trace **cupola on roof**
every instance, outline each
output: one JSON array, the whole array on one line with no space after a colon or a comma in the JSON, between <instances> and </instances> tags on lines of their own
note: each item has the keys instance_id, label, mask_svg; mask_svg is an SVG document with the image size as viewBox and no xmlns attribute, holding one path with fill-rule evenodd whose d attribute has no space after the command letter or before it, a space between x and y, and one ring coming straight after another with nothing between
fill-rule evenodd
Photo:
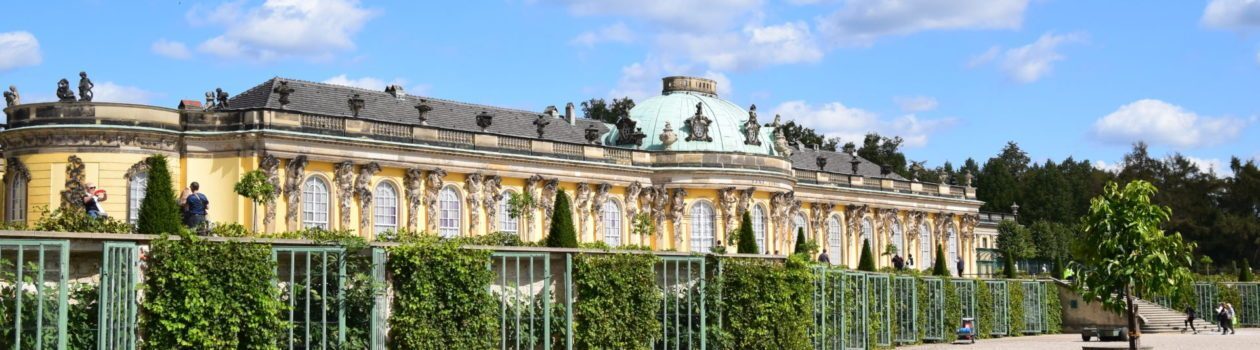
<instances>
[{"instance_id":1,"label":"cupola on roof","mask_svg":"<svg viewBox=\"0 0 1260 350\"><path fill-rule=\"evenodd\" d=\"M662 95L649 98L637 104L629 113L629 118L617 122L606 136L604 144L658 151L707 151L775 155L772 137L772 128L760 126L766 122L758 117L754 106L747 110L718 97L717 84L714 80L695 77L674 76L663 78Z\"/></svg>"}]
</instances>

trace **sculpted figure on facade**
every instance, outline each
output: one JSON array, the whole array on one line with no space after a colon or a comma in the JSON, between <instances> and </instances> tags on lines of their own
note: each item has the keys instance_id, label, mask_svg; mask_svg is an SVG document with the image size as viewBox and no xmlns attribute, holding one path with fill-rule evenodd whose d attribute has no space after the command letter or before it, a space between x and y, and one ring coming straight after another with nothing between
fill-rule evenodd
<instances>
[{"instance_id":1,"label":"sculpted figure on facade","mask_svg":"<svg viewBox=\"0 0 1260 350\"><path fill-rule=\"evenodd\" d=\"M940 242L946 242L948 235L948 229L952 227L953 223L954 214L950 213L941 213L936 216L934 229L937 237Z\"/></svg>"},{"instance_id":2,"label":"sculpted figure on facade","mask_svg":"<svg viewBox=\"0 0 1260 350\"><path fill-rule=\"evenodd\" d=\"M419 208L422 203L423 197L422 182L423 184L423 170L416 168L410 168L406 170L404 177L404 184L405 194L408 210L407 227L410 231L418 229Z\"/></svg>"},{"instance_id":3,"label":"sculpted figure on facade","mask_svg":"<svg viewBox=\"0 0 1260 350\"><path fill-rule=\"evenodd\" d=\"M558 189L559 183L558 179L552 178L553 179L548 179L543 183L541 197L537 199L543 212L543 223L542 232L549 232L551 226Z\"/></svg>"},{"instance_id":4,"label":"sculpted figure on facade","mask_svg":"<svg viewBox=\"0 0 1260 350\"><path fill-rule=\"evenodd\" d=\"M609 199L609 192L612 186L607 183L602 183L596 186L590 206L590 212L593 223L593 236L596 240L600 240L600 236L604 229L602 226L604 211L604 205Z\"/></svg>"},{"instance_id":5,"label":"sculpted figure on facade","mask_svg":"<svg viewBox=\"0 0 1260 350\"><path fill-rule=\"evenodd\" d=\"M469 209L468 216L468 232L473 233L478 229L480 220L480 209L484 196L483 184L484 179L483 175L479 173L474 173L466 175L465 188L467 194L465 200ZM493 219L491 216L487 218Z\"/></svg>"},{"instance_id":6,"label":"sculpted figure on facade","mask_svg":"<svg viewBox=\"0 0 1260 350\"><path fill-rule=\"evenodd\" d=\"M215 92L216 94L217 107L224 109L229 108L229 99L230 95L221 88L216 88Z\"/></svg>"},{"instance_id":7,"label":"sculpted figure on facade","mask_svg":"<svg viewBox=\"0 0 1260 350\"><path fill-rule=\"evenodd\" d=\"M380 171L381 167L376 162L372 162L360 167L358 174L355 180L355 186L354 191L359 201L359 228L360 232L368 232L372 222L372 218L373 188L371 182L372 177Z\"/></svg>"},{"instance_id":8,"label":"sculpted figure on facade","mask_svg":"<svg viewBox=\"0 0 1260 350\"><path fill-rule=\"evenodd\" d=\"M734 232L738 218L736 211L737 202L739 201L739 191L734 187L728 187L719 190L718 195L718 203L721 210L726 235L729 236Z\"/></svg>"},{"instance_id":9,"label":"sculpted figure on facade","mask_svg":"<svg viewBox=\"0 0 1260 350\"><path fill-rule=\"evenodd\" d=\"M749 118L743 125L745 141L744 144L749 145L760 146L762 143L759 137L761 127L758 121L756 109L756 105L754 104L749 107Z\"/></svg>"},{"instance_id":10,"label":"sculpted figure on facade","mask_svg":"<svg viewBox=\"0 0 1260 350\"><path fill-rule=\"evenodd\" d=\"M683 239L682 220L686 206L685 199L688 192L682 188L675 188L672 195L670 215L670 219L673 225L674 241L674 248L677 249L682 246Z\"/></svg>"},{"instance_id":11,"label":"sculpted figure on facade","mask_svg":"<svg viewBox=\"0 0 1260 350\"><path fill-rule=\"evenodd\" d=\"M63 78L57 84L56 96L57 96L60 102L75 102L76 98L74 92L70 88L68 80Z\"/></svg>"},{"instance_id":12,"label":"sculpted figure on facade","mask_svg":"<svg viewBox=\"0 0 1260 350\"><path fill-rule=\"evenodd\" d=\"M444 178L447 174L446 171L440 168L436 168L427 172L426 178L424 200L426 208L426 231L431 232L437 232L439 221L438 209L439 194L444 185Z\"/></svg>"},{"instance_id":13,"label":"sculpted figure on facade","mask_svg":"<svg viewBox=\"0 0 1260 350\"><path fill-rule=\"evenodd\" d=\"M896 220L896 209L879 209L876 214L876 218L878 222L878 234L875 239L880 243L879 246L874 246L875 242L872 242L873 246L871 247L878 253L882 253L887 243L891 242L893 224Z\"/></svg>"},{"instance_id":14,"label":"sculpted figure on facade","mask_svg":"<svg viewBox=\"0 0 1260 350\"><path fill-rule=\"evenodd\" d=\"M299 214L301 213L301 196L305 177L304 170L308 160L306 156L300 155L289 161L286 167L286 183L284 191L286 196L287 207L286 214L286 220L289 228L296 228L300 226Z\"/></svg>"},{"instance_id":15,"label":"sculpted figure on facade","mask_svg":"<svg viewBox=\"0 0 1260 350\"><path fill-rule=\"evenodd\" d=\"M926 214L920 211L912 211L907 214L906 229L907 234L915 240L919 239L922 233L920 229L923 222L924 222Z\"/></svg>"},{"instance_id":16,"label":"sculpted figure on facade","mask_svg":"<svg viewBox=\"0 0 1260 350\"><path fill-rule=\"evenodd\" d=\"M483 207L486 214L487 222L487 232L492 233L497 232L498 216L498 210L499 204L504 198L501 183L501 178L496 175L486 175L483 184Z\"/></svg>"},{"instance_id":17,"label":"sculpted figure on facade","mask_svg":"<svg viewBox=\"0 0 1260 350\"><path fill-rule=\"evenodd\" d=\"M72 210L77 210L81 211L83 208L83 195L86 190L85 186L86 180L84 162L76 155L70 155L65 168L66 179L64 184L64 188L61 192L61 203L60 207L63 211Z\"/></svg>"},{"instance_id":18,"label":"sculpted figure on facade","mask_svg":"<svg viewBox=\"0 0 1260 350\"><path fill-rule=\"evenodd\" d=\"M753 201L752 198L755 192L755 188L751 187L740 191L739 196L739 200L737 208L737 220L742 220L742 215L747 212L748 212L749 208Z\"/></svg>"},{"instance_id":19,"label":"sculpted figure on facade","mask_svg":"<svg viewBox=\"0 0 1260 350\"><path fill-rule=\"evenodd\" d=\"M634 227L634 220L638 214L640 206L639 201L640 195L643 189L641 183L637 181L633 181L627 188L623 199L626 217L625 221L630 227Z\"/></svg>"},{"instance_id":20,"label":"sculpted figure on facade","mask_svg":"<svg viewBox=\"0 0 1260 350\"><path fill-rule=\"evenodd\" d=\"M960 216L960 232L963 239L969 241L974 238L974 230L976 226L979 222L979 214L965 214Z\"/></svg>"},{"instance_id":21,"label":"sculpted figure on facade","mask_svg":"<svg viewBox=\"0 0 1260 350\"><path fill-rule=\"evenodd\" d=\"M654 223L654 231L660 239L661 246L664 247L664 222L668 214L666 210L668 204L670 200L668 192L664 184L658 184L651 187L652 199L652 216Z\"/></svg>"},{"instance_id":22,"label":"sculpted figure on facade","mask_svg":"<svg viewBox=\"0 0 1260 350\"><path fill-rule=\"evenodd\" d=\"M351 219L350 211L352 198L354 191L353 172L354 164L350 161L344 161L335 165L334 170L334 178L337 189L338 204L339 210L339 223L341 228L349 228Z\"/></svg>"},{"instance_id":23,"label":"sculpted figure on facade","mask_svg":"<svg viewBox=\"0 0 1260 350\"><path fill-rule=\"evenodd\" d=\"M812 221L813 221L812 225L814 237L819 237L821 242L827 242L826 227L826 221L834 208L834 204L826 202L814 202L811 207Z\"/></svg>"},{"instance_id":24,"label":"sculpted figure on facade","mask_svg":"<svg viewBox=\"0 0 1260 350\"><path fill-rule=\"evenodd\" d=\"M845 210L847 227L847 236L852 237L857 234L860 234L861 225L861 221L869 211L869 207L866 205L848 205Z\"/></svg>"},{"instance_id":25,"label":"sculpted figure on facade","mask_svg":"<svg viewBox=\"0 0 1260 350\"><path fill-rule=\"evenodd\" d=\"M777 245L781 247L789 240L795 237L794 233L790 232L790 228L789 224L794 216L794 207L799 205L794 196L794 192L790 191L774 193L771 198L771 210L775 227L774 231L776 234L775 241ZM791 234L791 238L787 237Z\"/></svg>"},{"instance_id":26,"label":"sculpted figure on facade","mask_svg":"<svg viewBox=\"0 0 1260 350\"><path fill-rule=\"evenodd\" d=\"M577 232L579 239L586 236L589 231L587 225L591 202L591 193L590 186L584 182L577 185L574 197L574 207L572 209L577 221Z\"/></svg>"},{"instance_id":27,"label":"sculpted figure on facade","mask_svg":"<svg viewBox=\"0 0 1260 350\"><path fill-rule=\"evenodd\" d=\"M709 132L709 127L713 120L703 115L703 103L696 103L696 114L685 121L689 129L689 135L686 139L686 141L692 141L711 142L712 138Z\"/></svg>"},{"instance_id":28,"label":"sculpted figure on facade","mask_svg":"<svg viewBox=\"0 0 1260 350\"><path fill-rule=\"evenodd\" d=\"M8 90L3 93L6 103L6 107L10 107L22 104L21 103L21 98L16 86L11 85Z\"/></svg>"},{"instance_id":29,"label":"sculpted figure on facade","mask_svg":"<svg viewBox=\"0 0 1260 350\"><path fill-rule=\"evenodd\" d=\"M528 208L523 208L522 219L524 223L527 237L532 237L531 235L534 227L532 219L536 210L540 203L543 183L545 180L541 175L535 174L526 180L523 192L529 194L532 199L533 197L533 205Z\"/></svg>"},{"instance_id":30,"label":"sculpted figure on facade","mask_svg":"<svg viewBox=\"0 0 1260 350\"><path fill-rule=\"evenodd\" d=\"M267 182L273 186L274 195L278 196L282 194L283 190L279 178L279 170L280 160L272 154L266 154L260 159L259 168L266 177ZM275 221L276 201L272 200L264 205L264 226L269 226Z\"/></svg>"},{"instance_id":31,"label":"sculpted figure on facade","mask_svg":"<svg viewBox=\"0 0 1260 350\"><path fill-rule=\"evenodd\" d=\"M794 192L789 192L791 195L789 211L789 217L794 218L798 216L803 205L803 201L795 199ZM789 233L783 237L792 245L795 245L795 240L797 236L796 232L787 232Z\"/></svg>"}]
</instances>

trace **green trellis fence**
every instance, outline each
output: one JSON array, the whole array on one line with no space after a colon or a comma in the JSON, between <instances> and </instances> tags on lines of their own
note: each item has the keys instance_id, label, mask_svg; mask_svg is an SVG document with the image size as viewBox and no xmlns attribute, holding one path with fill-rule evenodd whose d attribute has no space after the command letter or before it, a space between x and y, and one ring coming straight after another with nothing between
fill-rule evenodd
<instances>
[{"instance_id":1,"label":"green trellis fence","mask_svg":"<svg viewBox=\"0 0 1260 350\"><path fill-rule=\"evenodd\" d=\"M992 302L993 324L990 328L990 336L1006 336L1009 326L1009 315L1007 281L990 280L985 282L990 292Z\"/></svg>"},{"instance_id":2,"label":"green trellis fence","mask_svg":"<svg viewBox=\"0 0 1260 350\"><path fill-rule=\"evenodd\" d=\"M69 244L65 241L0 239L0 348L17 350L28 349L54 349L63 350L67 348L67 309L69 257Z\"/></svg>"}]
</instances>

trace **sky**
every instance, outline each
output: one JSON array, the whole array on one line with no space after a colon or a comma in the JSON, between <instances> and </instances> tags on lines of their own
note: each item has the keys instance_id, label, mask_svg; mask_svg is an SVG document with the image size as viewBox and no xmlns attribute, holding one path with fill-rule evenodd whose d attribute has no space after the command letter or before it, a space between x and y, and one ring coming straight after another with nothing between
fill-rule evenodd
<instances>
[{"instance_id":1,"label":"sky","mask_svg":"<svg viewBox=\"0 0 1260 350\"><path fill-rule=\"evenodd\" d=\"M181 99L199 99L216 86L235 94L275 76L377 89L399 83L411 94L528 110L597 98L630 97L640 101L660 93L660 77L690 74L718 80L720 96L742 106L756 104L763 119L778 114L849 142L870 131L903 137L906 156L932 166L974 158L983 162L1013 140L1035 160L1087 159L1113 170L1134 142L1145 141L1156 156L1179 152L1226 176L1230 156L1260 160L1260 0L1157 1L977 0L614 0L360 1L350 0L126 1L81 0L7 3L0 26L0 86L16 85L26 102L53 100L56 81L86 70L96 84L96 100L176 107Z\"/></svg>"}]
</instances>

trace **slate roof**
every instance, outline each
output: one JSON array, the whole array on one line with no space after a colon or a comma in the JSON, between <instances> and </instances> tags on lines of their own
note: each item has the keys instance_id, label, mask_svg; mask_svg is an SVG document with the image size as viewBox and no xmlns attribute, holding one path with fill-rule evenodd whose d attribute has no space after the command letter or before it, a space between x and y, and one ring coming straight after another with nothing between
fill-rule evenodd
<instances>
[{"instance_id":1,"label":"slate roof","mask_svg":"<svg viewBox=\"0 0 1260 350\"><path fill-rule=\"evenodd\" d=\"M808 149L794 150L790 158L795 169L814 171L818 171L817 158L821 156L827 159L827 163L823 169L825 172L849 175L853 175L851 160L855 157L841 152ZM855 156L863 162L859 164L858 175L870 178L888 178L898 180L907 180L894 172L887 175L882 175L880 171L880 165L865 159L859 156Z\"/></svg>"},{"instance_id":2,"label":"slate roof","mask_svg":"<svg viewBox=\"0 0 1260 350\"><path fill-rule=\"evenodd\" d=\"M229 110L265 109L280 109L279 94L273 92L280 81L286 81L293 91L289 96L290 102L284 110L319 115L352 117L348 100L357 92L365 102L365 108L358 114L360 119L418 125L420 116L415 107L423 101L433 109L426 113L427 125L432 127L482 133L481 128L477 126L475 116L484 111L494 116L493 123L484 133L538 139L537 128L533 123L542 112L535 112L467 103L428 97L407 95L401 100L386 92L346 86L275 77L229 99ZM601 130L601 135L611 129L602 122L579 117L574 125L568 124L561 113L560 118L551 118L549 123L544 129L544 139L551 141L586 144L585 129L592 124Z\"/></svg>"}]
</instances>

